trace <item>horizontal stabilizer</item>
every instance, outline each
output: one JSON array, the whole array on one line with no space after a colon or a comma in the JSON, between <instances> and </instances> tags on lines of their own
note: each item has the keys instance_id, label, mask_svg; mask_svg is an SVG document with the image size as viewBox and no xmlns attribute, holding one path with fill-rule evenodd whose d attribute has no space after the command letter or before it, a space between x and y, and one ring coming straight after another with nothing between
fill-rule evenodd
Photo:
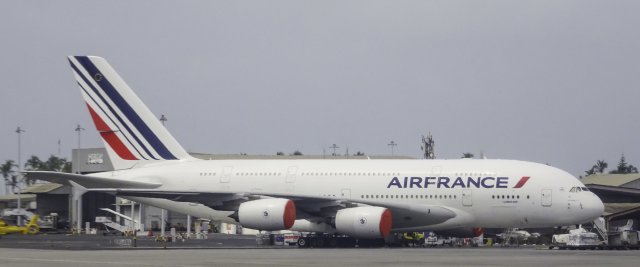
<instances>
[{"instance_id":1,"label":"horizontal stabilizer","mask_svg":"<svg viewBox=\"0 0 640 267\"><path fill-rule=\"evenodd\" d=\"M76 174L44 171L26 171L25 174L28 179L40 180L67 185L71 185L68 181L72 181L88 189L95 188L131 188L148 189L160 187L162 183L135 181L112 178L107 178Z\"/></svg>"}]
</instances>

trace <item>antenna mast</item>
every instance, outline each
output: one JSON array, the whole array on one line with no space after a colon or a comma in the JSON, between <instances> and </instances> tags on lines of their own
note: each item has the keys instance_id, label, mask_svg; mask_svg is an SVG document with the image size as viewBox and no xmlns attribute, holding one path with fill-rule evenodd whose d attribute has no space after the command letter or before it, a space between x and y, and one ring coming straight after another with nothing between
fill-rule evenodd
<instances>
[{"instance_id":1,"label":"antenna mast","mask_svg":"<svg viewBox=\"0 0 640 267\"><path fill-rule=\"evenodd\" d=\"M422 143L421 148L423 151L423 155L425 159L435 159L434 146L434 141L430 132L426 137L422 134Z\"/></svg>"}]
</instances>

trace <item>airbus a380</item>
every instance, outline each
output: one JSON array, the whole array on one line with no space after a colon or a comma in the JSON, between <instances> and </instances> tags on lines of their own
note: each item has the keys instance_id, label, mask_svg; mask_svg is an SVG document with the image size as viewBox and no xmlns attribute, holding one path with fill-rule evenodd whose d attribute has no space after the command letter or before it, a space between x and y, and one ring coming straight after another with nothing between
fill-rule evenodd
<instances>
[{"instance_id":1,"label":"airbus a380","mask_svg":"<svg viewBox=\"0 0 640 267\"><path fill-rule=\"evenodd\" d=\"M84 190L108 192L143 203L214 220L238 223L245 227L262 230L290 230L345 234L357 238L383 238L391 232L424 231L450 231L486 228L518 227L522 228L549 227L589 222L600 216L604 208L601 200L572 175L557 168L526 161L478 159L434 160L202 160L191 157L179 144L108 63L105 59L93 56L69 56L69 61L92 119L104 142L115 171L86 175L45 172L28 172L32 178L73 185Z\"/></svg>"}]
</instances>

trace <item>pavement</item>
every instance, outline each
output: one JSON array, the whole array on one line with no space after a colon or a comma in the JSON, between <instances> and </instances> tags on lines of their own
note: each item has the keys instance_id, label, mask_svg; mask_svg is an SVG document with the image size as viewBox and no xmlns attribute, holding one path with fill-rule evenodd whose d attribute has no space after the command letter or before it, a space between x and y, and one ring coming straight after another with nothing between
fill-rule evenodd
<instances>
[{"instance_id":1,"label":"pavement","mask_svg":"<svg viewBox=\"0 0 640 267\"><path fill-rule=\"evenodd\" d=\"M365 266L369 267L384 266L518 266L581 266L638 266L640 251L577 251L539 250L531 248L440 248L435 249L415 248L343 249L199 249L107 250L76 251L56 250L13 249L0 249L0 266L20 267L25 266L71 267L76 266Z\"/></svg>"},{"instance_id":2,"label":"pavement","mask_svg":"<svg viewBox=\"0 0 640 267\"><path fill-rule=\"evenodd\" d=\"M640 261L640 250L549 250L544 247L527 246L519 247L437 248L386 248L310 249L302 249L295 247L271 246L258 246L254 236L238 236L213 234L206 240L188 240L184 242L167 243L167 248L150 238L141 237L138 241L138 246L134 248L124 240L132 240L115 236L87 236L47 235L25 236L18 235L4 236L0 237L0 267L9 266L42 266L53 267L92 266L365 266L369 267L386 266L518 266L581 266L637 266Z\"/></svg>"},{"instance_id":3,"label":"pavement","mask_svg":"<svg viewBox=\"0 0 640 267\"><path fill-rule=\"evenodd\" d=\"M258 248L256 236L231 235L223 234L209 234L207 239L190 239L182 241L172 242L157 242L154 237L138 236L135 240L131 237L108 235L78 235L56 234L26 235L13 235L0 236L0 248L52 249L63 250L85 250L126 249L150 249L179 248L183 249L190 248L194 249L211 248Z\"/></svg>"}]
</instances>

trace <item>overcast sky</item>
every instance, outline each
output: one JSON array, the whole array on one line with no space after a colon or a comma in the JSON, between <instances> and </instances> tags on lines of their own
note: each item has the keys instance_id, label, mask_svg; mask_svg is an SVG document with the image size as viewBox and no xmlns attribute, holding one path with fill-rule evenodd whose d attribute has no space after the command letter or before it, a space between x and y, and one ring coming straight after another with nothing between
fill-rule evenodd
<instances>
[{"instance_id":1,"label":"overcast sky","mask_svg":"<svg viewBox=\"0 0 640 267\"><path fill-rule=\"evenodd\" d=\"M69 55L98 55L106 58L156 115L167 114L167 127L186 149L193 152L269 154L299 150L306 154L319 154L334 143L352 153L390 154L389 141L397 142L396 154L420 157L420 135L433 133L437 158L459 158L465 151L490 157L544 162L581 176L599 158L614 166L623 152L631 164L640 165L640 26L640 1L444 1L3 1L0 16L0 161L17 158L17 125L23 126L22 159L34 154L44 159L57 152L60 139L63 157L70 157L71 149L77 147L76 124L88 129L82 133L82 147L102 147L65 56Z\"/></svg>"}]
</instances>

